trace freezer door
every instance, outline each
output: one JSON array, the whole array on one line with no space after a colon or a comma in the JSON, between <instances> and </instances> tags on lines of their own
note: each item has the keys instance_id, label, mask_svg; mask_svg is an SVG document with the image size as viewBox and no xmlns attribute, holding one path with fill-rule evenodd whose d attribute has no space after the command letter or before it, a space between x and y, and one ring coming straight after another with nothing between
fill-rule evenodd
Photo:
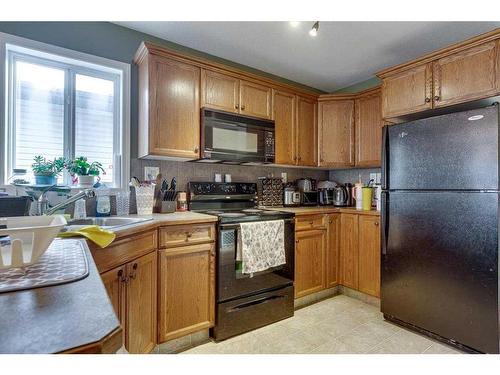
<instances>
[{"instance_id":1,"label":"freezer door","mask_svg":"<svg viewBox=\"0 0 500 375\"><path fill-rule=\"evenodd\" d=\"M424 329L438 335L465 345L482 352L499 353L498 285L498 194L474 192L386 192L383 197L382 245L381 309L384 314Z\"/></svg>"},{"instance_id":2,"label":"freezer door","mask_svg":"<svg viewBox=\"0 0 500 375\"><path fill-rule=\"evenodd\" d=\"M477 189L498 190L498 105L490 107L429 118L398 125L389 126L385 128L384 151L383 159L384 189L398 190L403 189L473 190Z\"/></svg>"}]
</instances>

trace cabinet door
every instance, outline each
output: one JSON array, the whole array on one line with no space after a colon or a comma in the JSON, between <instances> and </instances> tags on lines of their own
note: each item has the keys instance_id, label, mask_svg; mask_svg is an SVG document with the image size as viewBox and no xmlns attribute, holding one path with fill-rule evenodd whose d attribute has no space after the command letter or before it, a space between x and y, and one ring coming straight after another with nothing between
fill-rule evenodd
<instances>
[{"instance_id":1,"label":"cabinet door","mask_svg":"<svg viewBox=\"0 0 500 375\"><path fill-rule=\"evenodd\" d=\"M199 102L200 68L162 57L152 56L150 74L150 127L149 131L150 153L161 156L177 157L194 159L199 156L200 133L200 107Z\"/></svg>"},{"instance_id":2,"label":"cabinet door","mask_svg":"<svg viewBox=\"0 0 500 375\"><path fill-rule=\"evenodd\" d=\"M275 122L275 164L293 165L296 164L296 117L296 97L294 94L282 91L273 90L273 119Z\"/></svg>"},{"instance_id":3,"label":"cabinet door","mask_svg":"<svg viewBox=\"0 0 500 375\"><path fill-rule=\"evenodd\" d=\"M239 113L239 79L223 74L208 70L202 69L201 74L201 106L230 112Z\"/></svg>"},{"instance_id":4,"label":"cabinet door","mask_svg":"<svg viewBox=\"0 0 500 375\"><path fill-rule=\"evenodd\" d=\"M319 117L318 121L320 146L319 149L320 157L319 166L342 167L347 167L354 166L354 100L334 100L319 103Z\"/></svg>"},{"instance_id":5,"label":"cabinet door","mask_svg":"<svg viewBox=\"0 0 500 375\"><path fill-rule=\"evenodd\" d=\"M390 118L421 111L432 108L432 94L431 90L432 82L432 65L429 63L406 70L384 78L382 86L382 112L384 118Z\"/></svg>"},{"instance_id":6,"label":"cabinet door","mask_svg":"<svg viewBox=\"0 0 500 375\"><path fill-rule=\"evenodd\" d=\"M300 96L297 99L297 149L298 165L305 166L317 166L317 114L317 102Z\"/></svg>"},{"instance_id":7,"label":"cabinet door","mask_svg":"<svg viewBox=\"0 0 500 375\"><path fill-rule=\"evenodd\" d=\"M378 92L377 94L364 96L355 100L355 105L356 121L355 119L356 148L355 165L362 167L380 167L381 163L381 143L383 123L381 109L381 96Z\"/></svg>"},{"instance_id":8,"label":"cabinet door","mask_svg":"<svg viewBox=\"0 0 500 375\"><path fill-rule=\"evenodd\" d=\"M379 217L375 216L360 215L359 220L359 291L378 297L380 296L380 273L381 261L380 254L381 250L380 243L380 232Z\"/></svg>"},{"instance_id":9,"label":"cabinet door","mask_svg":"<svg viewBox=\"0 0 500 375\"><path fill-rule=\"evenodd\" d=\"M118 319L120 322L124 331L126 326L125 321L125 305L126 301L125 296L125 289L126 283L124 282L126 279L126 271L125 266L121 266L108 271L101 274L101 278L109 297Z\"/></svg>"},{"instance_id":10,"label":"cabinet door","mask_svg":"<svg viewBox=\"0 0 500 375\"><path fill-rule=\"evenodd\" d=\"M127 292L127 315L126 348L131 353L148 353L153 350L156 344L157 312L157 252L155 251L139 258L127 264L128 283Z\"/></svg>"},{"instance_id":11,"label":"cabinet door","mask_svg":"<svg viewBox=\"0 0 500 375\"><path fill-rule=\"evenodd\" d=\"M340 261L339 263L340 247L340 222L341 214L328 214L328 237L326 253L326 284L327 288L335 286L339 284L339 269Z\"/></svg>"},{"instance_id":12,"label":"cabinet door","mask_svg":"<svg viewBox=\"0 0 500 375\"><path fill-rule=\"evenodd\" d=\"M170 340L204 329L212 327L214 323L215 303L215 265L214 261L215 253L213 243L195 245L160 250L159 285L159 343Z\"/></svg>"},{"instance_id":13,"label":"cabinet door","mask_svg":"<svg viewBox=\"0 0 500 375\"><path fill-rule=\"evenodd\" d=\"M497 41L492 41L437 60L433 64L434 94L434 107L441 107L496 95L499 91L497 73Z\"/></svg>"},{"instance_id":14,"label":"cabinet door","mask_svg":"<svg viewBox=\"0 0 500 375\"><path fill-rule=\"evenodd\" d=\"M324 279L325 250L326 242L326 230L311 230L309 231L296 232L295 265L295 298L297 298L322 290L325 284Z\"/></svg>"},{"instance_id":15,"label":"cabinet door","mask_svg":"<svg viewBox=\"0 0 500 375\"><path fill-rule=\"evenodd\" d=\"M271 119L272 115L272 92L271 88L258 84L241 80L240 83L240 113L246 115L267 119Z\"/></svg>"},{"instance_id":16,"label":"cabinet door","mask_svg":"<svg viewBox=\"0 0 500 375\"><path fill-rule=\"evenodd\" d=\"M341 214L341 245L340 249L341 255L341 275L342 285L346 286L353 289L358 289L358 266L359 262L358 249L358 214Z\"/></svg>"}]
</instances>

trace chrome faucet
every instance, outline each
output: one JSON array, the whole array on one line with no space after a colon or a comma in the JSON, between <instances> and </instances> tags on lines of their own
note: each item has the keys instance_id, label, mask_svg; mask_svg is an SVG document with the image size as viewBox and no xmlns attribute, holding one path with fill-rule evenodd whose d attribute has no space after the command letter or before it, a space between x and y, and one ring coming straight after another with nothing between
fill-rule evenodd
<instances>
[{"instance_id":1,"label":"chrome faucet","mask_svg":"<svg viewBox=\"0 0 500 375\"><path fill-rule=\"evenodd\" d=\"M80 199L86 199L95 197L95 192L91 189L86 189L70 197L65 201L50 208L49 208L48 204L48 200L45 194L57 185L53 185L48 188L44 190L38 199L37 203L38 209L38 215L51 215L58 211L66 207Z\"/></svg>"}]
</instances>

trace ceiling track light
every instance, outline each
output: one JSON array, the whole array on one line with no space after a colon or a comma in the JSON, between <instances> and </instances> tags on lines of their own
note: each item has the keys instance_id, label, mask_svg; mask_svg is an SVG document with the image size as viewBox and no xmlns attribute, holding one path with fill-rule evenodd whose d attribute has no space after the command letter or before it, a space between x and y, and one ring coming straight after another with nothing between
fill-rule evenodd
<instances>
[{"instance_id":1,"label":"ceiling track light","mask_svg":"<svg viewBox=\"0 0 500 375\"><path fill-rule=\"evenodd\" d=\"M317 36L319 28L319 21L316 21L313 25L311 30L309 31L309 35L313 37Z\"/></svg>"}]
</instances>

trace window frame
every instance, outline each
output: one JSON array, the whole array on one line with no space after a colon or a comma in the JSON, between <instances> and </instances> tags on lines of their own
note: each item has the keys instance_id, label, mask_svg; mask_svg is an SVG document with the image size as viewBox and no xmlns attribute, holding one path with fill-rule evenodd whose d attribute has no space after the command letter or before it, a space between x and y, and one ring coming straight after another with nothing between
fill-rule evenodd
<instances>
[{"instance_id":1,"label":"window frame","mask_svg":"<svg viewBox=\"0 0 500 375\"><path fill-rule=\"evenodd\" d=\"M14 36L8 34L0 33L0 71L4 73L0 75L0 108L6 116L0 116L0 129L2 136L0 140L0 152L4 161L0 167L0 184L5 184L9 178L15 158L15 110L14 106L16 91L14 83L15 69L11 69L18 60L64 70L65 74L64 97L64 136L63 153L65 157L73 156L75 149L75 140L74 133L76 129L75 118L76 107L75 102L75 89L76 75L80 74L97 78L112 79L115 91L114 101L113 148L113 189L125 188L128 184L130 172L130 64L120 62ZM64 184L71 185L69 178L65 176Z\"/></svg>"}]
</instances>

